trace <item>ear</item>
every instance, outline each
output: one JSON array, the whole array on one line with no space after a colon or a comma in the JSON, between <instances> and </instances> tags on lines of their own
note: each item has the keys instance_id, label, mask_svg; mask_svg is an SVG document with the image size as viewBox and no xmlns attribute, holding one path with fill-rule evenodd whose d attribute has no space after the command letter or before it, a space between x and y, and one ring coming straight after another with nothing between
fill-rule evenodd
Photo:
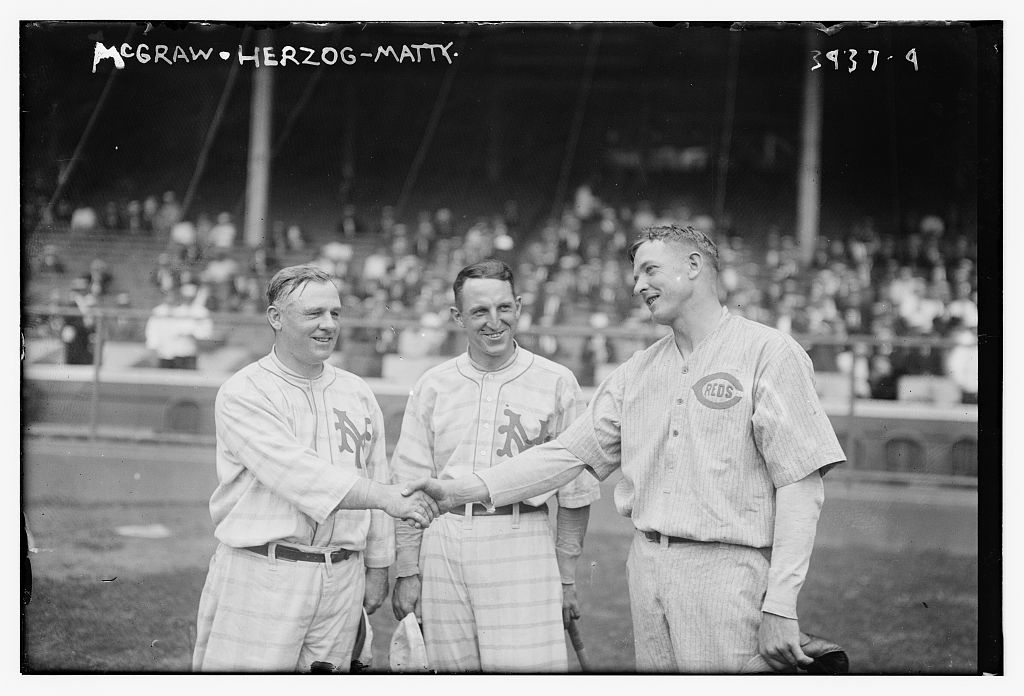
<instances>
[{"instance_id":1,"label":"ear","mask_svg":"<svg viewBox=\"0 0 1024 696\"><path fill-rule=\"evenodd\" d=\"M704 260L702 255L698 252L694 251L687 256L687 265L688 277L692 279L696 278L700 273L704 265Z\"/></svg>"},{"instance_id":2,"label":"ear","mask_svg":"<svg viewBox=\"0 0 1024 696\"><path fill-rule=\"evenodd\" d=\"M515 315L517 319L520 317L522 309L522 296L515 296L515 305L516 309L515 311Z\"/></svg>"},{"instance_id":3,"label":"ear","mask_svg":"<svg viewBox=\"0 0 1024 696\"><path fill-rule=\"evenodd\" d=\"M460 327L464 327L464 322L461 316L460 310L454 306L450 306L450 316Z\"/></svg>"},{"instance_id":4,"label":"ear","mask_svg":"<svg viewBox=\"0 0 1024 696\"><path fill-rule=\"evenodd\" d=\"M282 322L281 311L276 305L269 305L266 311L266 314L268 321L275 332L281 330Z\"/></svg>"}]
</instances>

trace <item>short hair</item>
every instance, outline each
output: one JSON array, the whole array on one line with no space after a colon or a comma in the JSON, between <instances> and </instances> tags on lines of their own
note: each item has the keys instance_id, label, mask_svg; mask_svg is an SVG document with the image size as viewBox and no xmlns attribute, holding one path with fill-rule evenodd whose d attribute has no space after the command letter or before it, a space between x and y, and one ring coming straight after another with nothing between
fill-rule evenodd
<instances>
[{"instance_id":1,"label":"short hair","mask_svg":"<svg viewBox=\"0 0 1024 696\"><path fill-rule=\"evenodd\" d=\"M471 278L484 279L494 279L509 282L514 297L515 293L514 276L510 267L505 262L495 259L486 259L464 267L458 274L452 286L456 305L461 308L462 294L462 289L466 280Z\"/></svg>"},{"instance_id":2,"label":"short hair","mask_svg":"<svg viewBox=\"0 0 1024 696\"><path fill-rule=\"evenodd\" d=\"M690 226L665 225L648 227L640 232L627 252L630 263L634 262L637 251L642 244L651 241L675 242L692 246L709 260L715 272L719 272L719 254L716 243L705 233Z\"/></svg>"},{"instance_id":3,"label":"short hair","mask_svg":"<svg viewBox=\"0 0 1024 696\"><path fill-rule=\"evenodd\" d=\"M333 278L318 267L310 264L303 264L283 268L273 275L267 286L267 300L268 306L273 305L310 282L329 282L333 284Z\"/></svg>"}]
</instances>

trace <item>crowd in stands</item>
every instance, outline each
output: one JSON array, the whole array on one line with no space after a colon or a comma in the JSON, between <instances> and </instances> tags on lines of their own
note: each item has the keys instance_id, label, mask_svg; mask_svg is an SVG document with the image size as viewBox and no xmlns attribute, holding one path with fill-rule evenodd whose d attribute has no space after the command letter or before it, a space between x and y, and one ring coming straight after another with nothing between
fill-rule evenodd
<instances>
[{"instance_id":1,"label":"crowd in stands","mask_svg":"<svg viewBox=\"0 0 1024 696\"><path fill-rule=\"evenodd\" d=\"M151 283L165 298L166 312L183 301L212 312L262 313L267 279L286 261L310 261L336 277L348 316L375 319L415 319L421 328L407 332L353 331L351 338L372 341L377 353L425 353L455 349L446 333L451 281L462 266L487 257L501 258L513 266L524 309L519 327L579 326L598 330L582 344L547 334L522 338L532 350L579 366L581 383L592 383L598 365L620 361L645 344L642 339L607 339L598 331L607 327L649 332L648 314L631 295L632 270L625 253L636 231L657 223L691 224L714 235L720 248L722 298L732 311L790 333L817 339L807 344L817 371L853 373L856 392L865 397L896 398L896 381L903 375L953 375L967 400L977 398L977 241L973 237L951 229L936 215L923 216L898 235L881 231L867 218L838 233L823 231L809 263L803 263L795 238L782 229L734 230L682 205L615 205L604 202L582 185L560 216L535 227L524 224L514 202L488 217L465 218L446 208L419 211L402 221L387 205L372 215L346 205L335 230L310 246L299 227L276 221L268 232L269 245L247 248L228 213L182 221L174 193L104 208L101 216L88 207L65 211L72 234L103 228L166 237L168 246L154 261ZM94 302L109 293L110 277L103 260L96 260L86 281ZM941 337L957 342L957 349L943 351L903 344L899 337ZM58 250L47 246L34 271L43 274L64 272ZM850 335L870 335L883 341L872 348L850 347ZM373 240L369 252L357 253L358 240Z\"/></svg>"}]
</instances>

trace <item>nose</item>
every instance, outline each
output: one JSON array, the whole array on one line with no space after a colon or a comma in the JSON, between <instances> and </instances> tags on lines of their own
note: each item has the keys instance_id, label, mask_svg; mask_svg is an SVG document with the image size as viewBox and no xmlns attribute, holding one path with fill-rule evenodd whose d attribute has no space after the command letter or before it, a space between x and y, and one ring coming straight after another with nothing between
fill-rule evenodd
<instances>
[{"instance_id":1,"label":"nose","mask_svg":"<svg viewBox=\"0 0 1024 696\"><path fill-rule=\"evenodd\" d=\"M497 327L499 325L498 316L498 312L496 308L491 308L488 313L488 324L493 327Z\"/></svg>"},{"instance_id":2,"label":"nose","mask_svg":"<svg viewBox=\"0 0 1024 696\"><path fill-rule=\"evenodd\" d=\"M323 330L333 330L336 324L334 319L329 312L325 312L320 315L319 328Z\"/></svg>"},{"instance_id":3,"label":"nose","mask_svg":"<svg viewBox=\"0 0 1024 696\"><path fill-rule=\"evenodd\" d=\"M642 275L635 280L633 288L633 295L641 295L639 294L649 286Z\"/></svg>"}]
</instances>

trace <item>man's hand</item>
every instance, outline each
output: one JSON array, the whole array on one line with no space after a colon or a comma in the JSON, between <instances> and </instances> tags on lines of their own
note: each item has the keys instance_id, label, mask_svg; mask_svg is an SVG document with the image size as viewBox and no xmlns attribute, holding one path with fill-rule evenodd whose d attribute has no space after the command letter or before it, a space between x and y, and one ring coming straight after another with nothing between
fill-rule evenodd
<instances>
[{"instance_id":1,"label":"man's hand","mask_svg":"<svg viewBox=\"0 0 1024 696\"><path fill-rule=\"evenodd\" d=\"M399 622L410 613L419 613L419 609L421 589L421 580L419 574L397 578L392 597L392 605L395 617Z\"/></svg>"},{"instance_id":2,"label":"man's hand","mask_svg":"<svg viewBox=\"0 0 1024 696\"><path fill-rule=\"evenodd\" d=\"M445 513L459 506L455 499L456 483L454 479L442 480L431 478L423 478L408 483L403 491L402 495L410 496L417 492L428 495L435 503L441 514Z\"/></svg>"},{"instance_id":3,"label":"man's hand","mask_svg":"<svg viewBox=\"0 0 1024 696\"><path fill-rule=\"evenodd\" d=\"M798 665L808 665L813 663L813 659L807 656L800 647L800 634L798 621L767 612L762 612L762 620L758 635L758 648L761 655L775 671L781 672L788 671L794 671Z\"/></svg>"},{"instance_id":4,"label":"man's hand","mask_svg":"<svg viewBox=\"0 0 1024 696\"><path fill-rule=\"evenodd\" d=\"M383 508L385 512L393 517L402 519L420 528L426 528L434 518L440 514L439 508L433 497L415 488L406 487L404 491L400 483L395 485L387 486L388 494Z\"/></svg>"},{"instance_id":5,"label":"man's hand","mask_svg":"<svg viewBox=\"0 0 1024 696\"><path fill-rule=\"evenodd\" d=\"M368 615L373 614L381 605L386 598L389 589L388 568L366 568L365 573L365 584L363 604L364 609Z\"/></svg>"},{"instance_id":6,"label":"man's hand","mask_svg":"<svg viewBox=\"0 0 1024 696\"><path fill-rule=\"evenodd\" d=\"M581 616L580 607L575 589L575 585L571 584L562 584L562 612L563 626L568 629L572 620L578 620Z\"/></svg>"}]
</instances>

